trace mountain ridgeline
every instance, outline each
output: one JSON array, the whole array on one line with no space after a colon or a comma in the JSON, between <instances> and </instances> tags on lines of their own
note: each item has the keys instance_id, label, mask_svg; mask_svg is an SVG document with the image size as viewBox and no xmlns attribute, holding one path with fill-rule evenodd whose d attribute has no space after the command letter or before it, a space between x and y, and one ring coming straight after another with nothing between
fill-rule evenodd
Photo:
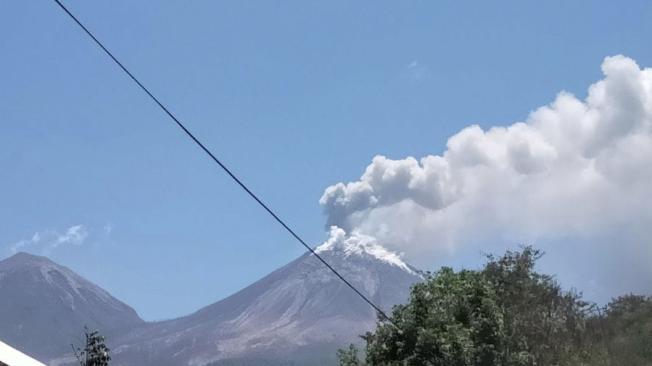
<instances>
[{"instance_id":1,"label":"mountain ridgeline","mask_svg":"<svg viewBox=\"0 0 652 366\"><path fill-rule=\"evenodd\" d=\"M54 365L74 364L74 358L69 352L69 344L78 338L85 324L106 334L114 365L134 366L197 365L332 365L336 363L336 350L352 342L360 343L360 335L375 328L377 313L312 255L306 254L231 296L207 306L192 314L176 319L149 323L142 321L132 309L71 271L44 258L21 253L0 262L0 338ZM320 255L385 311L389 312L393 305L406 302L411 285L423 279L415 269L394 257L388 258L378 254L383 252L363 247L353 248L334 246L320 250Z\"/></svg>"},{"instance_id":2,"label":"mountain ridgeline","mask_svg":"<svg viewBox=\"0 0 652 366\"><path fill-rule=\"evenodd\" d=\"M107 292L68 269L53 262L46 258L23 253L19 253L0 262L0 340L19 348L40 359L47 360L70 351L70 344L79 341L85 326L101 329L109 338L120 334L144 323L132 308L116 299Z\"/></svg>"}]
</instances>

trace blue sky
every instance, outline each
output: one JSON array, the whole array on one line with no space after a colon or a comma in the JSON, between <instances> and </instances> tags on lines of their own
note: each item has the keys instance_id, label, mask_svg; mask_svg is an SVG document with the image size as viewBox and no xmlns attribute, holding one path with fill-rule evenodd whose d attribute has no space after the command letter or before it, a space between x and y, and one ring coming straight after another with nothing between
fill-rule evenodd
<instances>
[{"instance_id":1,"label":"blue sky","mask_svg":"<svg viewBox=\"0 0 652 366\"><path fill-rule=\"evenodd\" d=\"M587 86L601 78L600 64L606 55L624 54L644 66L652 65L649 37L652 32L652 5L648 2L544 1L468 2L464 1L348 2L254 2L172 1L156 3L124 1L98 2L70 0L64 3L165 103L256 192L313 245L328 237L319 199L329 184L357 179L377 153L396 159L442 153L450 136L472 123L486 128L525 119L531 110L551 102L562 89L584 98ZM71 244L45 250L51 258L70 267L133 306L146 319L162 319L186 314L232 293L300 255L303 250L178 131L168 118L91 43L52 2L7 1L0 3L0 200L0 257L8 256L15 244L38 236ZM64 241L68 230L80 224L84 227L83 240ZM35 244L31 251L45 252Z\"/></svg>"}]
</instances>

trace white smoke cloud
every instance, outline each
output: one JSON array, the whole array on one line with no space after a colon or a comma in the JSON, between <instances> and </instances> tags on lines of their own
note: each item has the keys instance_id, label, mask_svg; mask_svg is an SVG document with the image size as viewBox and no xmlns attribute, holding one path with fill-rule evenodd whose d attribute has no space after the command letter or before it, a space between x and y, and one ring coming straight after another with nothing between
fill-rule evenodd
<instances>
[{"instance_id":1,"label":"white smoke cloud","mask_svg":"<svg viewBox=\"0 0 652 366\"><path fill-rule=\"evenodd\" d=\"M480 251L499 251L516 243L530 243L543 248L554 258L569 254L589 253L586 261L603 266L604 282L630 281L621 290L652 289L652 241L652 69L641 69L634 60L621 56L605 58L602 67L605 78L590 86L585 101L562 91L551 104L533 111L524 122L484 130L478 126L469 126L450 138L444 154L396 160L377 155L358 181L332 185L325 190L320 202L327 216L327 226L335 225L347 231L372 236L385 247L404 254L408 262L431 269L465 255L476 255ZM579 268L574 274L572 269L562 268L569 278L591 277L591 281L600 281L598 271ZM565 260L555 259L560 267Z\"/></svg>"},{"instance_id":2,"label":"white smoke cloud","mask_svg":"<svg viewBox=\"0 0 652 366\"><path fill-rule=\"evenodd\" d=\"M399 255L386 249L382 246L378 245L375 238L370 236L360 234L354 231L348 234L342 229L335 226L331 226L329 234L329 238L323 244L316 248L315 252L319 254L326 251L337 249L341 251L347 256L353 254L360 254L365 253L385 262L403 269L408 272L415 273L406 263L402 261Z\"/></svg>"}]
</instances>

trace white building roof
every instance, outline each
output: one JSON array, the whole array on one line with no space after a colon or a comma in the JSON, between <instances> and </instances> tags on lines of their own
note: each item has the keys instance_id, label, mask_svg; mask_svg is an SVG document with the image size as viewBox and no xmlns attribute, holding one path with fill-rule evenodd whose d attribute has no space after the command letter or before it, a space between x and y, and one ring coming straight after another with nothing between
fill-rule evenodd
<instances>
[{"instance_id":1,"label":"white building roof","mask_svg":"<svg viewBox=\"0 0 652 366\"><path fill-rule=\"evenodd\" d=\"M28 356L6 344L0 341L0 365L15 366L44 366L46 365Z\"/></svg>"}]
</instances>

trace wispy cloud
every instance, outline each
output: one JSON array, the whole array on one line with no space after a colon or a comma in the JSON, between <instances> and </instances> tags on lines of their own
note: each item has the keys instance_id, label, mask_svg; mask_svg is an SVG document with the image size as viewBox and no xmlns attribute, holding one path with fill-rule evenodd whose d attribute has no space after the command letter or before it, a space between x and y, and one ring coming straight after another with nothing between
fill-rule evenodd
<instances>
[{"instance_id":1,"label":"wispy cloud","mask_svg":"<svg viewBox=\"0 0 652 366\"><path fill-rule=\"evenodd\" d=\"M57 235L55 240L46 248L49 250L53 250L63 245L70 245L81 246L85 241L88 236L88 230L82 225L76 225L67 229L65 233L60 235Z\"/></svg>"},{"instance_id":2,"label":"wispy cloud","mask_svg":"<svg viewBox=\"0 0 652 366\"><path fill-rule=\"evenodd\" d=\"M31 238L32 239L25 239L17 242L10 245L9 252L12 254L14 254L26 247L39 243L41 238L40 234L36 231Z\"/></svg>"},{"instance_id":3,"label":"wispy cloud","mask_svg":"<svg viewBox=\"0 0 652 366\"><path fill-rule=\"evenodd\" d=\"M408 64L406 68L409 79L414 82L418 82L422 81L430 76L430 71L428 67L417 60L414 60Z\"/></svg>"},{"instance_id":4,"label":"wispy cloud","mask_svg":"<svg viewBox=\"0 0 652 366\"><path fill-rule=\"evenodd\" d=\"M105 235L110 235L113 231L113 224L109 223L105 224L102 230Z\"/></svg>"},{"instance_id":5,"label":"wispy cloud","mask_svg":"<svg viewBox=\"0 0 652 366\"><path fill-rule=\"evenodd\" d=\"M81 246L85 244L89 235L89 230L83 225L73 225L62 232L55 230L47 230L40 232L36 232L28 239L23 239L8 246L9 254L13 254L24 250L41 254L46 255L59 248L67 246Z\"/></svg>"}]
</instances>

